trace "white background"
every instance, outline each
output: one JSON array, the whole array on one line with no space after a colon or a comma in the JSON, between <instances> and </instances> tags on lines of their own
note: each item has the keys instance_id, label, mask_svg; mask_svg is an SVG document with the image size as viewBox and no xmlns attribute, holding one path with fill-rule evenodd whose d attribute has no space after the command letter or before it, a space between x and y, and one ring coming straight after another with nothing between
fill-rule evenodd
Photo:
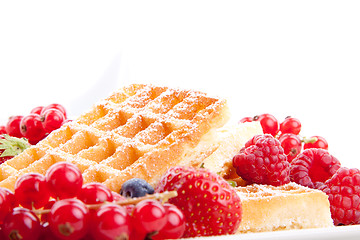
<instances>
[{"instance_id":1,"label":"white background","mask_svg":"<svg viewBox=\"0 0 360 240\"><path fill-rule=\"evenodd\" d=\"M70 116L75 117L89 108L94 103L122 85L134 82L150 83L198 89L228 98L235 119L263 113L271 113L281 121L289 115L299 118L303 124L302 134L307 136L316 135L324 136L329 141L329 151L348 167L359 167L359 105L360 53L360 1L221 1L82 1L33 1L0 3L0 119L4 125L10 115L26 115L33 107L55 102L63 104L68 110Z\"/></svg>"}]
</instances>

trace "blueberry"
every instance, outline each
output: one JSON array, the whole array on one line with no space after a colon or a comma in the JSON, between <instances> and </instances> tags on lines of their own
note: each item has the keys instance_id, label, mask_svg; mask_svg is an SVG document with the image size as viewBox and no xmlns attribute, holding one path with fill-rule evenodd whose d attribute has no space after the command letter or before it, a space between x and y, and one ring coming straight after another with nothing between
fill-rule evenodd
<instances>
[{"instance_id":1,"label":"blueberry","mask_svg":"<svg viewBox=\"0 0 360 240\"><path fill-rule=\"evenodd\" d=\"M154 193L154 189L149 183L142 179L138 178L133 178L123 183L120 192L121 195L128 198L128 197L132 198L137 197L141 197L146 195L147 194L152 194Z\"/></svg>"}]
</instances>

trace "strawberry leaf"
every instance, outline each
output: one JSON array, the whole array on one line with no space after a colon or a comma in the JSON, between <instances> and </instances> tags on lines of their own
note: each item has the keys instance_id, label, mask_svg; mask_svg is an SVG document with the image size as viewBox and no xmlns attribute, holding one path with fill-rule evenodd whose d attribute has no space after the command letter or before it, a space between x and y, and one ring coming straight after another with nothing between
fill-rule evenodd
<instances>
[{"instance_id":1,"label":"strawberry leaf","mask_svg":"<svg viewBox=\"0 0 360 240\"><path fill-rule=\"evenodd\" d=\"M3 151L0 156L1 157L11 157L15 156L19 154L29 147L31 146L25 138L20 138L12 137L8 135L5 134L3 139L0 139L0 150L4 150Z\"/></svg>"}]
</instances>

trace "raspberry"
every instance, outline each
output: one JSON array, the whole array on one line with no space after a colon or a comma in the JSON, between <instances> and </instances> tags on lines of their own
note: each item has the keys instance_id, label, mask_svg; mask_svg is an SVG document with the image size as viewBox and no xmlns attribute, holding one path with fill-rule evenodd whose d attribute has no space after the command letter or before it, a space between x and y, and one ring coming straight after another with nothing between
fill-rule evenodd
<instances>
[{"instance_id":1,"label":"raspberry","mask_svg":"<svg viewBox=\"0 0 360 240\"><path fill-rule=\"evenodd\" d=\"M335 225L345 225L360 224L360 170L355 168L349 169L342 166L330 179L325 182L325 186L321 189L328 195L329 198L331 214Z\"/></svg>"},{"instance_id":2,"label":"raspberry","mask_svg":"<svg viewBox=\"0 0 360 240\"><path fill-rule=\"evenodd\" d=\"M225 180L216 174L204 169L197 169L189 167L172 167L162 177L156 189L157 192L177 190L179 196L169 199L169 203L173 204L179 208L184 214L186 220L184 238L199 236L207 236L229 234L235 233L241 221L242 211L241 201L234 188L229 185Z\"/></svg>"},{"instance_id":3,"label":"raspberry","mask_svg":"<svg viewBox=\"0 0 360 240\"><path fill-rule=\"evenodd\" d=\"M235 155L233 159L233 165L235 168L238 175L249 183L266 184L277 186L285 184L290 182L290 166L283 149L279 141L269 134L263 135L256 135L246 143L243 149L242 148L239 154Z\"/></svg>"},{"instance_id":4,"label":"raspberry","mask_svg":"<svg viewBox=\"0 0 360 240\"><path fill-rule=\"evenodd\" d=\"M302 153L301 153L291 162L291 166L290 175L291 180L301 185L312 188L316 188L317 182L321 182L323 183L334 175L341 165L338 159L333 156L329 154L327 150L318 148L305 149Z\"/></svg>"}]
</instances>

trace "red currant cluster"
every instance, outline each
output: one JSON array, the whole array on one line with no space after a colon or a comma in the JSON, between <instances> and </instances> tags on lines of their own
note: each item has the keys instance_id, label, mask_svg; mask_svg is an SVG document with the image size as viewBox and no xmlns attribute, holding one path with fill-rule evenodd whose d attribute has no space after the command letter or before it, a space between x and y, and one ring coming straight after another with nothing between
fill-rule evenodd
<instances>
[{"instance_id":1,"label":"red currant cluster","mask_svg":"<svg viewBox=\"0 0 360 240\"><path fill-rule=\"evenodd\" d=\"M176 196L176 192L166 192L133 199L126 199L118 193L112 191L101 183L91 183L83 184L83 179L80 170L72 163L60 162L51 166L45 174L29 173L22 176L16 181L14 193L4 188L0 188L0 239L29 239L33 240L68 239L76 240L81 239L149 239L176 239L182 236L185 230L185 221L183 213L175 206L165 202L169 198Z\"/></svg>"},{"instance_id":2,"label":"red currant cluster","mask_svg":"<svg viewBox=\"0 0 360 240\"><path fill-rule=\"evenodd\" d=\"M41 140L45 137L52 131L58 128L63 124L68 121L66 111L62 105L58 104L51 104L45 107L41 106L36 107L29 112L31 113L25 116L19 115L10 117L6 125L4 126L0 126L0 134L7 134L14 137L20 138L24 137L27 138L30 144L35 144Z\"/></svg>"},{"instance_id":3,"label":"red currant cluster","mask_svg":"<svg viewBox=\"0 0 360 240\"><path fill-rule=\"evenodd\" d=\"M259 121L265 134L270 134L275 137L279 140L283 148L289 162L290 162L303 150L311 148L317 148L328 149L328 144L324 137L318 136L313 136L309 138L299 136L301 129L301 122L297 118L291 117L286 117L284 121L279 124L278 120L274 116L270 114L262 114L254 117L246 117L241 119L240 122L244 123L245 122Z\"/></svg>"}]
</instances>

